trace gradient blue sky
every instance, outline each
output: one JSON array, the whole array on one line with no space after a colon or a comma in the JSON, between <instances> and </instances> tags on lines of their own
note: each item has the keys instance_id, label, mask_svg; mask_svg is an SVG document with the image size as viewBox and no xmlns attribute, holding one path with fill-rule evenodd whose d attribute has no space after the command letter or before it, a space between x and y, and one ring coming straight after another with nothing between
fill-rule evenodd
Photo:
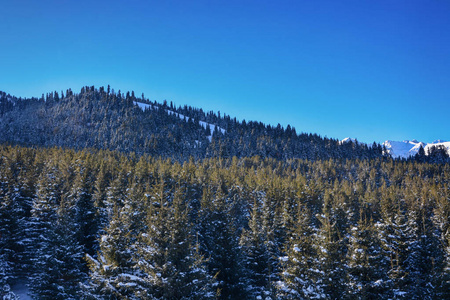
<instances>
[{"instance_id":1,"label":"gradient blue sky","mask_svg":"<svg viewBox=\"0 0 450 300\"><path fill-rule=\"evenodd\" d=\"M134 90L136 94L161 102L165 99L179 105L189 105L228 114L239 119L256 120L271 124L292 125L300 132L314 133L340 139L350 136L364 142L411 139L431 142L436 139L450 140L450 1L379 0L375 1L243 1L138 1L134 0L86 1L42 1L0 0L0 90L21 97L39 96L43 93L71 89L78 92L84 85L107 86L123 91Z\"/></svg>"}]
</instances>

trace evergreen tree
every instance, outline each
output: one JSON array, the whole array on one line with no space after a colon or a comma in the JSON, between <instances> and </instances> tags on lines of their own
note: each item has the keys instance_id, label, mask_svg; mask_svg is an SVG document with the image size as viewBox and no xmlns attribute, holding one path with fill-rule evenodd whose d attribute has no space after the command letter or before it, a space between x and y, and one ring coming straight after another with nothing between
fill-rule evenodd
<instances>
[{"instance_id":1,"label":"evergreen tree","mask_svg":"<svg viewBox=\"0 0 450 300\"><path fill-rule=\"evenodd\" d=\"M86 256L90 270L89 277L90 275L89 285L85 287L85 297L95 299L98 297L105 299L139 299L134 297L136 282L135 272L133 258L134 243L135 239L132 235L130 220L129 216L133 216L133 212L128 205L121 209L115 204L113 211L114 211L109 224L100 238L99 245L99 252L96 259L88 254Z\"/></svg>"},{"instance_id":2,"label":"evergreen tree","mask_svg":"<svg viewBox=\"0 0 450 300\"><path fill-rule=\"evenodd\" d=\"M318 291L322 290L326 298L337 299L343 298L345 291L345 282L347 270L346 267L346 249L342 242L342 237L336 224L341 221L336 219L335 210L333 206L333 197L330 193L326 192L324 196L323 213L317 216L321 224L321 226L315 234L313 246L316 253L316 267L321 272L315 272L317 277L313 279L316 283Z\"/></svg>"},{"instance_id":3,"label":"evergreen tree","mask_svg":"<svg viewBox=\"0 0 450 300\"><path fill-rule=\"evenodd\" d=\"M92 164L87 157L76 166L75 175L72 185L67 194L62 197L62 205L72 219L72 223L77 225L74 228L76 237L80 245L84 246L84 252L94 256L97 234L98 222L96 210L92 196L92 189L93 181L89 164Z\"/></svg>"},{"instance_id":4,"label":"evergreen tree","mask_svg":"<svg viewBox=\"0 0 450 300\"><path fill-rule=\"evenodd\" d=\"M299 208L298 218L298 222L293 230L290 239L286 240L285 251L285 256L280 257L282 264L282 271L281 276L282 278L278 284L278 296L283 299L320 299L325 297L323 289L321 285L321 275L319 270L314 267L317 265L316 258L316 252L313 246L313 236L314 230L311 226L310 214L307 208Z\"/></svg>"},{"instance_id":5,"label":"evergreen tree","mask_svg":"<svg viewBox=\"0 0 450 300\"><path fill-rule=\"evenodd\" d=\"M438 298L439 293L436 288L439 284L439 280L436 280L443 271L444 251L439 240L439 234L432 221L433 215L430 202L423 200L431 198L427 186L422 186L414 183L414 186L410 187L405 196L410 206L408 212L407 228L408 244L408 255L405 261L405 268L409 278L410 286L408 289L409 299L433 299Z\"/></svg>"},{"instance_id":6,"label":"evergreen tree","mask_svg":"<svg viewBox=\"0 0 450 300\"><path fill-rule=\"evenodd\" d=\"M445 240L443 242L445 246L444 251L444 258L443 267L442 273L438 275L437 286L437 296L441 297L441 299L446 299L450 297L450 232L446 232L445 236Z\"/></svg>"},{"instance_id":7,"label":"evergreen tree","mask_svg":"<svg viewBox=\"0 0 450 300\"><path fill-rule=\"evenodd\" d=\"M408 275L405 270L405 263L408 253L408 240L406 231L407 223L404 210L399 206L394 210L385 209L382 213L382 221L377 224L378 230L379 238L382 243L382 253L390 262L389 268L387 274L389 279L386 283L386 288L390 291L387 296L397 299L407 298L408 281Z\"/></svg>"},{"instance_id":8,"label":"evergreen tree","mask_svg":"<svg viewBox=\"0 0 450 300\"><path fill-rule=\"evenodd\" d=\"M357 225L351 228L351 234L350 243L347 255L348 266L347 293L349 299L375 299L386 294L386 281L389 279L385 275L389 265L389 261L382 255L381 242L377 236L377 230L371 218L369 218L362 209L360 219Z\"/></svg>"},{"instance_id":9,"label":"evergreen tree","mask_svg":"<svg viewBox=\"0 0 450 300\"><path fill-rule=\"evenodd\" d=\"M260 191L255 191L253 195L253 204L248 224L249 228L244 230L241 237L240 243L242 247L244 255L244 264L248 273L248 285L247 289L252 298L263 297L272 294L272 284L270 278L272 271L270 263L272 258L268 248L267 237L267 233L263 223L262 209L262 205L265 194Z\"/></svg>"},{"instance_id":10,"label":"evergreen tree","mask_svg":"<svg viewBox=\"0 0 450 300\"><path fill-rule=\"evenodd\" d=\"M424 162L426 160L426 156L425 151L422 145L420 145L420 147L417 153L415 154L414 159L419 162Z\"/></svg>"},{"instance_id":11,"label":"evergreen tree","mask_svg":"<svg viewBox=\"0 0 450 300\"><path fill-rule=\"evenodd\" d=\"M440 272L437 272L433 282L436 290L436 297L440 297L442 299L450 298L450 200L450 190L447 184L441 185L439 189L435 186L432 190L433 196L436 200L436 205L433 212L433 223L436 230L435 235L439 242L437 249L441 249L442 253L442 258Z\"/></svg>"},{"instance_id":12,"label":"evergreen tree","mask_svg":"<svg viewBox=\"0 0 450 300\"><path fill-rule=\"evenodd\" d=\"M142 282L139 288L135 290L139 298L150 299L213 299L215 295L213 284L213 278L207 272L204 258L200 254L189 223L188 210L179 191L175 191L173 197L164 189L164 183L160 183L158 192L154 194L155 200L150 209L147 224L147 232L141 234L137 247L137 251L135 259L139 272L138 276Z\"/></svg>"},{"instance_id":13,"label":"evergreen tree","mask_svg":"<svg viewBox=\"0 0 450 300\"><path fill-rule=\"evenodd\" d=\"M78 299L80 295L80 288L79 283L83 281L85 277L81 270L83 266L82 263L83 251L74 236L73 224L70 219L67 219L67 211L59 207L57 192L47 180L52 180L52 174L44 174L40 182L38 196L33 206L32 214L34 225L36 223L34 240L35 246L35 254L33 258L33 274L30 278L32 293L40 299Z\"/></svg>"},{"instance_id":14,"label":"evergreen tree","mask_svg":"<svg viewBox=\"0 0 450 300\"><path fill-rule=\"evenodd\" d=\"M207 264L209 273L216 278L220 295L220 299L232 299L245 298L245 275L242 266L242 257L237 238L239 236L235 228L230 210L231 206L226 197L220 191L220 187L215 196L211 193L209 188L205 188L202 196L201 207L198 218L199 222L198 226L199 234L198 238L201 250L208 258Z\"/></svg>"},{"instance_id":15,"label":"evergreen tree","mask_svg":"<svg viewBox=\"0 0 450 300\"><path fill-rule=\"evenodd\" d=\"M98 174L97 172L95 183L93 184L93 188L92 201L93 201L96 213L95 219L97 220L97 233L101 232L107 227L111 213L111 207L108 203L107 198L108 189L112 175L108 170L107 167L108 164L103 161L100 164Z\"/></svg>"},{"instance_id":16,"label":"evergreen tree","mask_svg":"<svg viewBox=\"0 0 450 300\"><path fill-rule=\"evenodd\" d=\"M12 269L10 265L10 263L7 259L6 254L2 254L4 253L0 254L0 287L3 287L5 284L10 283L10 279L12 278ZM1 236L0 238L1 240Z\"/></svg>"},{"instance_id":17,"label":"evergreen tree","mask_svg":"<svg viewBox=\"0 0 450 300\"><path fill-rule=\"evenodd\" d=\"M5 161L0 167L0 256L3 256L7 263L8 267L10 279L21 277L26 270L30 263L26 253L26 245L28 238L29 217L33 192L32 190L33 174L27 174L27 168L31 168L27 162L29 154L24 150L18 149L14 149L5 157Z\"/></svg>"}]
</instances>

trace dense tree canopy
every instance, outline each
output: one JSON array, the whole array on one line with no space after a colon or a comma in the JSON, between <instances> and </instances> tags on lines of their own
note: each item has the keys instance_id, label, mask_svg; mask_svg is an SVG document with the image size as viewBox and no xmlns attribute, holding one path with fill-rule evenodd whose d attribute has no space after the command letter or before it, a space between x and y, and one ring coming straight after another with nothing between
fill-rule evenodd
<instances>
[{"instance_id":1,"label":"dense tree canopy","mask_svg":"<svg viewBox=\"0 0 450 300\"><path fill-rule=\"evenodd\" d=\"M28 277L35 298L70 299L200 299L217 298L226 299L267 297L286 299L319 298L341 299L345 297L372 298L443 299L449 293L449 275L450 165L394 160L383 158L368 160L280 160L256 157L237 159L214 158L180 163L175 161L102 150L65 150L58 148L30 148L0 146L0 197L1 229L0 268L3 282L14 283L19 278Z\"/></svg>"}]
</instances>

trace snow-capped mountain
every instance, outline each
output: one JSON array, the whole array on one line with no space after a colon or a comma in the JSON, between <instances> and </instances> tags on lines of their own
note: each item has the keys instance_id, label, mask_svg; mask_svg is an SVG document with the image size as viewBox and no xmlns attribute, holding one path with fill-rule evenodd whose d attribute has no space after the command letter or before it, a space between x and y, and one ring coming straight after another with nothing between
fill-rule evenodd
<instances>
[{"instance_id":1,"label":"snow-capped mountain","mask_svg":"<svg viewBox=\"0 0 450 300\"><path fill-rule=\"evenodd\" d=\"M425 149L425 154L427 154L430 148L434 146L436 147L443 146L447 149L447 153L450 153L450 142L446 142L441 140L437 140L432 143L428 143L420 142L416 140L411 141L407 140L401 142L399 141L394 141L387 140L383 144L386 148L388 153L395 158L408 158L409 156L413 156L418 153L421 146Z\"/></svg>"},{"instance_id":2,"label":"snow-capped mountain","mask_svg":"<svg viewBox=\"0 0 450 300\"><path fill-rule=\"evenodd\" d=\"M386 147L386 152L394 158L407 158L416 155L419 151L422 146L427 156L429 151L433 146L436 147L443 146L446 150L450 156L450 141L436 140L432 143L428 143L420 142L414 139L415 140L394 141L386 140L382 145ZM348 137L340 140L340 144L352 142L356 142L358 140Z\"/></svg>"},{"instance_id":3,"label":"snow-capped mountain","mask_svg":"<svg viewBox=\"0 0 450 300\"><path fill-rule=\"evenodd\" d=\"M346 138L345 138L342 140L340 140L340 144L342 144L350 142L356 143L355 142L358 140L348 137Z\"/></svg>"}]
</instances>

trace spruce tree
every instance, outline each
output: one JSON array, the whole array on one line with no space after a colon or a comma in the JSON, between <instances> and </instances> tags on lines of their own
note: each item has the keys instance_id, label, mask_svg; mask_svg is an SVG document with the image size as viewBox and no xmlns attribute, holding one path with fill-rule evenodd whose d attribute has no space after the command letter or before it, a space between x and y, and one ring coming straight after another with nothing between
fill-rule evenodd
<instances>
[{"instance_id":1,"label":"spruce tree","mask_svg":"<svg viewBox=\"0 0 450 300\"><path fill-rule=\"evenodd\" d=\"M6 284L10 283L10 279L12 278L12 269L10 263L7 259L6 254L1 253L0 256L0 287L2 287Z\"/></svg>"},{"instance_id":2,"label":"spruce tree","mask_svg":"<svg viewBox=\"0 0 450 300\"><path fill-rule=\"evenodd\" d=\"M340 221L336 219L335 210L333 203L333 196L327 191L324 196L324 200L322 213L317 217L321 224L314 236L314 250L317 254L317 258L315 268L321 271L316 273L315 281L318 290L322 290L327 298L336 299L340 299L344 296L345 290L345 281L347 269L346 259L345 255L346 251L345 246L342 242L342 237L337 225Z\"/></svg>"},{"instance_id":3,"label":"spruce tree","mask_svg":"<svg viewBox=\"0 0 450 300\"><path fill-rule=\"evenodd\" d=\"M213 299L215 295L213 284L213 277L208 274L203 256L199 252L192 229L189 225L189 211L179 191L175 191L173 196L164 188L164 184L160 182L158 191L154 195L154 201L151 205L147 221L147 231L141 234L137 246L137 252L135 258L138 270L138 276L141 281L140 287L136 288L136 294L139 298L148 299Z\"/></svg>"},{"instance_id":4,"label":"spruce tree","mask_svg":"<svg viewBox=\"0 0 450 300\"><path fill-rule=\"evenodd\" d=\"M74 228L76 237L80 245L84 246L84 252L94 256L96 245L98 222L96 209L92 196L92 188L93 182L92 173L90 166L89 158L85 157L83 161L78 163L76 167L74 180L67 194L63 195L62 200L62 204L76 226Z\"/></svg>"},{"instance_id":5,"label":"spruce tree","mask_svg":"<svg viewBox=\"0 0 450 300\"><path fill-rule=\"evenodd\" d=\"M314 267L317 265L316 258L316 252L313 246L313 236L314 230L311 226L310 211L305 207L300 207L299 211L296 215L298 222L292 230L291 236L286 242L284 248L285 256L280 257L282 267L281 278L277 285L278 291L278 297L285 299L320 299L325 297L321 284L320 274L318 274L319 270Z\"/></svg>"},{"instance_id":6,"label":"spruce tree","mask_svg":"<svg viewBox=\"0 0 450 300\"><path fill-rule=\"evenodd\" d=\"M248 229L243 230L240 242L244 255L244 263L248 278L247 289L251 297L263 297L272 293L272 284L270 278L272 270L271 265L272 258L268 246L267 228L264 225L262 211L262 203L265 196L264 192L260 191L255 191L252 196L253 200L253 204L248 223Z\"/></svg>"},{"instance_id":7,"label":"spruce tree","mask_svg":"<svg viewBox=\"0 0 450 300\"><path fill-rule=\"evenodd\" d=\"M443 273L443 262L445 259L445 251L441 246L438 236L432 223L432 216L430 208L420 199L422 204L416 202L416 206L411 208L408 213L407 229L408 243L408 255L405 261L405 269L408 275L409 280L408 299L434 299L439 297L439 293L436 288L439 284L439 275ZM426 194L422 194L421 197L426 197Z\"/></svg>"},{"instance_id":8,"label":"spruce tree","mask_svg":"<svg viewBox=\"0 0 450 300\"><path fill-rule=\"evenodd\" d=\"M440 299L448 299L450 296L450 232L446 232L444 236L445 239L442 241L444 245L444 253L443 270L438 276L437 285L436 283L437 289L437 296L442 298Z\"/></svg>"},{"instance_id":9,"label":"spruce tree","mask_svg":"<svg viewBox=\"0 0 450 300\"><path fill-rule=\"evenodd\" d=\"M432 221L436 230L435 235L439 241L438 249L442 250L442 258L440 271L436 275L433 282L436 289L436 296L442 299L446 299L450 298L450 190L448 184L442 184L438 189L436 185L432 189L433 196L436 200L436 205L434 209Z\"/></svg>"},{"instance_id":10,"label":"spruce tree","mask_svg":"<svg viewBox=\"0 0 450 300\"><path fill-rule=\"evenodd\" d=\"M401 206L401 203L398 203L397 207L387 206L383 207L382 215L382 219L377 225L379 238L381 242L382 249L382 253L390 262L387 272L388 280L384 282L386 283L385 289L388 290L386 297L394 297L397 299L402 299L407 297L408 279L408 275L405 270L405 263L408 253L407 222L404 210Z\"/></svg>"},{"instance_id":11,"label":"spruce tree","mask_svg":"<svg viewBox=\"0 0 450 300\"><path fill-rule=\"evenodd\" d=\"M388 279L385 275L388 269L389 262L381 252L381 242L377 236L377 230L371 218L365 214L365 211L361 210L360 219L357 225L351 228L351 234L350 243L347 255L348 267L348 275L346 293L350 299L374 299L386 294L386 282Z\"/></svg>"},{"instance_id":12,"label":"spruce tree","mask_svg":"<svg viewBox=\"0 0 450 300\"><path fill-rule=\"evenodd\" d=\"M85 297L95 299L99 297L106 299L139 299L134 297L135 293L136 280L135 273L135 264L133 261L133 252L135 237L132 236L130 220L129 216L133 216L133 211L127 209L128 205L121 209L117 204L114 207L110 222L104 233L101 235L99 243L99 251L96 257L91 256L87 253L86 257L90 270L89 277L90 275L89 283L85 288Z\"/></svg>"},{"instance_id":13,"label":"spruce tree","mask_svg":"<svg viewBox=\"0 0 450 300\"><path fill-rule=\"evenodd\" d=\"M231 204L226 196L218 191L214 196L210 189L205 187L202 197L201 208L198 217L198 230L199 234L198 238L201 250L208 258L207 266L210 275L215 277L217 281L217 287L220 291L220 299L230 299L245 298L245 276L242 264L243 257L239 248L237 231L233 223L233 217L231 213Z\"/></svg>"},{"instance_id":14,"label":"spruce tree","mask_svg":"<svg viewBox=\"0 0 450 300\"><path fill-rule=\"evenodd\" d=\"M74 235L74 225L70 219L66 210L58 205L58 198L57 194L52 183L52 174L43 174L41 181L40 179L38 196L33 206L32 212L33 220L35 225L33 267L33 273L30 277L30 286L34 295L41 299L78 299L80 296L80 288L79 283L85 280L85 276L81 270L83 266L82 262L83 250Z\"/></svg>"},{"instance_id":15,"label":"spruce tree","mask_svg":"<svg viewBox=\"0 0 450 300\"><path fill-rule=\"evenodd\" d=\"M10 153L5 157L2 165L0 165L0 256L3 256L7 263L9 272L8 277L12 279L26 275L27 270L30 262L27 256L26 244L29 239L28 233L30 212L33 195L33 173L26 169L33 167L26 163L29 154L25 151L21 149L11 149Z\"/></svg>"}]
</instances>

